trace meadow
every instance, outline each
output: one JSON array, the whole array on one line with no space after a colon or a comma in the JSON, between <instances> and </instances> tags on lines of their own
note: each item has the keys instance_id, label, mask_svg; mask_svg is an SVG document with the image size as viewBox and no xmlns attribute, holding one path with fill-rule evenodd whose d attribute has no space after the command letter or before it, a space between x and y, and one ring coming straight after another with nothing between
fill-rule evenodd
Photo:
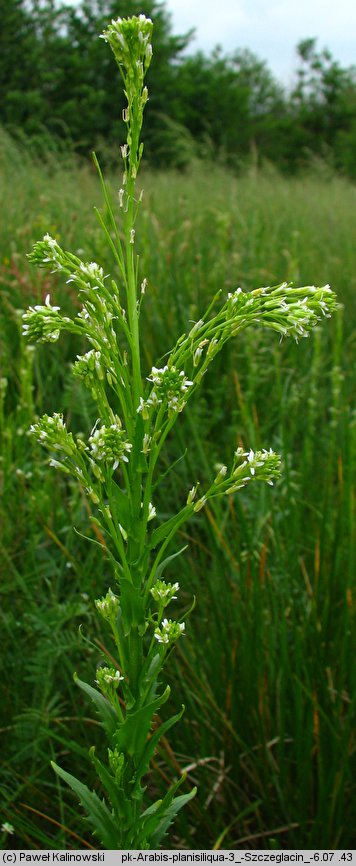
<instances>
[{"instance_id":1,"label":"meadow","mask_svg":"<svg viewBox=\"0 0 356 866\"><path fill-rule=\"evenodd\" d=\"M197 783L198 795L177 818L169 842L178 848L352 848L356 818L352 784L355 753L355 671L353 663L354 495L356 433L354 359L356 328L356 187L320 163L301 176L285 178L267 165L261 170L251 163L239 177L216 164L195 162L182 173L143 171L144 198L137 231L141 266L149 281L143 312L144 368L147 372L216 293L275 284L285 279L303 285L331 283L343 307L298 345L256 328L229 342L204 380L201 402L186 409L165 452L166 465L177 464L156 490L157 512L167 519L192 484L208 482L214 467L233 447L272 448L284 458L282 476L272 489L261 484L200 511L180 538L186 554L172 564L170 579L180 582L182 610L198 597L185 633L170 661L175 712L185 703L184 718L161 743L150 784L157 796L171 777L187 771L186 789ZM106 591L108 565L97 542L101 540L86 497L67 477L55 474L27 432L35 415L62 410L74 431L87 430L94 411L90 395L71 374L71 366L83 346L66 334L59 344L33 348L23 344L19 311L51 294L51 301L72 312L79 302L70 284L35 271L25 258L33 242L48 231L67 247L112 269L92 206L102 207L101 189L92 166L54 151L36 157L2 133L0 139L0 177L3 214L0 230L1 387L0 391L1 483L1 620L3 663L1 683L1 821L13 824L14 835L3 834L3 848L95 848L95 843L71 793L51 771L51 758L90 780L89 746L100 743L101 729L88 701L73 682L73 670L90 682L98 653L106 638L94 612L93 600ZM120 179L111 177L114 196Z\"/></svg>"}]
</instances>

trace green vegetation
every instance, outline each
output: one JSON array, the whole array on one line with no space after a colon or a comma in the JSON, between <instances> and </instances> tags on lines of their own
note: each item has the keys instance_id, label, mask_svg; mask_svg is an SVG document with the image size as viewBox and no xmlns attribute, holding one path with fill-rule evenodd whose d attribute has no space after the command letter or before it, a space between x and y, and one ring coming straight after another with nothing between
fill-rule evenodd
<instances>
[{"instance_id":1,"label":"green vegetation","mask_svg":"<svg viewBox=\"0 0 356 866\"><path fill-rule=\"evenodd\" d=\"M87 0L67 5L51 0L0 0L1 25L0 44L0 123L17 136L25 137L37 153L50 146L62 149L69 144L85 156L94 148L108 164L116 162L116 151L123 99L118 89L113 95L112 82L115 77L115 65L98 36L109 19L143 12L154 20L155 52L147 81L150 92L144 131L145 155L154 166L185 166L193 156L212 155L231 167L240 169L251 155L261 164L268 160L284 171L298 171L315 158L323 158L333 167L352 177L356 178L356 67L342 68L326 49L319 48L315 39L303 39L297 47L295 86L288 92L277 82L264 62L240 45L228 56L217 49L208 56L193 52L189 43L192 34L174 35L165 5L155 0Z\"/></svg>"},{"instance_id":2,"label":"green vegetation","mask_svg":"<svg viewBox=\"0 0 356 866\"><path fill-rule=\"evenodd\" d=\"M189 548L168 576L180 582L182 615L194 594L199 598L188 631L171 660L176 713L185 702L186 715L161 743L150 792L153 799L166 791L167 779L187 771L186 793L197 782L198 796L177 818L171 844L193 847L351 847L355 815L351 794L354 751L355 688L351 660L355 452L355 424L352 362L355 339L355 254L352 242L355 216L355 189L320 166L318 173L287 180L271 170L259 173L254 165L241 179L208 164L196 162L184 173L145 173L145 193L138 229L141 265L149 280L144 315L144 372L169 349L175 337L199 316L215 291L274 284L285 278L304 284L331 282L345 308L297 347L261 330L243 334L226 346L203 384L203 402L186 409L166 450L167 467L190 443L186 456L155 490L155 503L160 519L169 518L194 482L210 483L211 467L237 446L270 446L283 454L283 475L273 490L261 485L200 511L178 540ZM71 676L74 669L89 683L103 648L112 651L95 615L93 601L107 590L108 566L96 544L88 545L83 535L102 542L89 501L71 480L49 471L27 431L35 416L62 408L73 432L87 430L95 410L93 400L70 373L70 365L86 350L80 339L65 334L59 347L27 348L21 339L19 311L48 294L69 314L77 311L77 296L54 276L36 273L24 256L46 229L85 259L97 259L111 267L91 205L101 203L101 190L92 169L52 155L38 163L4 134L1 139L2 199L7 202L7 219L1 225L1 488L2 631L5 660L2 681L3 765L1 775L2 822L11 822L16 832L2 843L11 847L77 847L93 845L87 823L79 817L75 799L49 767L50 758L80 777L93 742L100 752L101 728Z\"/></svg>"}]
</instances>

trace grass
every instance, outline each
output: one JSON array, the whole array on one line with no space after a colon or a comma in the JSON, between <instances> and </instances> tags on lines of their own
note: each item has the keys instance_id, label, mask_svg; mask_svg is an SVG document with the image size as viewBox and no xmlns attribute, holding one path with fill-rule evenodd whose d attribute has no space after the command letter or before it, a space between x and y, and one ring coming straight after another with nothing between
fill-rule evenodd
<instances>
[{"instance_id":1,"label":"grass","mask_svg":"<svg viewBox=\"0 0 356 866\"><path fill-rule=\"evenodd\" d=\"M144 366L148 370L218 289L250 288L290 279L302 283L331 283L345 309L298 346L258 331L228 345L205 380L202 402L184 413L173 441L167 442L166 465L187 451L157 492L158 512L167 516L196 480L203 482L237 445L272 447L283 454L283 477L275 489L252 489L198 514L181 539L188 547L167 578L181 581L184 608L198 596L185 636L171 661L175 685L170 706L186 705L185 717L162 746L151 783L157 792L165 786L165 775L188 770L189 782L200 786L197 797L175 824L172 846L199 848L352 848L355 820L352 781L354 755L355 687L352 653L354 558L354 494L356 425L352 368L356 329L356 255L353 243L356 189L341 178L318 173L286 180L268 169L235 178L217 166L194 165L187 173L146 173L144 203L137 232L143 274L150 280L144 317ZM100 728L72 679L73 670L92 681L99 645L108 641L93 612L92 602L108 585L108 568L95 544L98 535L86 500L71 483L50 471L26 433L35 413L63 410L75 430L88 429L92 402L70 375L70 365L82 348L72 338L35 353L22 346L18 311L48 293L67 310L77 302L68 287L32 271L24 254L47 229L66 246L111 267L91 206L102 204L97 181L91 167L53 156L39 163L4 135L0 136L1 186L7 213L0 230L1 376L8 380L0 417L2 506L1 523L3 672L1 725L5 757L0 777L2 821L11 821L16 833L3 844L20 848L73 848L95 845L69 791L63 788L48 766L53 758L75 774L85 774L87 749L95 742L100 754Z\"/></svg>"}]
</instances>

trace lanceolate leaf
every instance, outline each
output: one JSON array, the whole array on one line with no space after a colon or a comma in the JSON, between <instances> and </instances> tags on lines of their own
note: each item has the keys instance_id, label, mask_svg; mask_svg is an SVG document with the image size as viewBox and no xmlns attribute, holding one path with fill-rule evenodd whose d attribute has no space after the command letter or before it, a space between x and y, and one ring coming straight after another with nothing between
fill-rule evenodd
<instances>
[{"instance_id":1,"label":"lanceolate leaf","mask_svg":"<svg viewBox=\"0 0 356 866\"><path fill-rule=\"evenodd\" d=\"M167 537L172 531L177 526L182 522L182 518L184 513L188 516L191 512L190 506L185 506L179 513L168 520L156 529L152 534L150 545L151 549L155 547Z\"/></svg>"},{"instance_id":2,"label":"lanceolate leaf","mask_svg":"<svg viewBox=\"0 0 356 866\"><path fill-rule=\"evenodd\" d=\"M154 701L132 713L128 713L124 722L120 727L115 737L115 744L120 751L124 751L132 757L136 766L138 765L145 746L153 715L168 699L170 692L170 688L168 685L163 694Z\"/></svg>"},{"instance_id":3,"label":"lanceolate leaf","mask_svg":"<svg viewBox=\"0 0 356 866\"><path fill-rule=\"evenodd\" d=\"M188 546L186 545L181 548L181 549L167 557L161 562L157 569L155 573L155 579L160 579L166 567L171 561L179 556L186 550Z\"/></svg>"},{"instance_id":4,"label":"lanceolate leaf","mask_svg":"<svg viewBox=\"0 0 356 866\"><path fill-rule=\"evenodd\" d=\"M119 720L115 709L110 703L99 691L88 684L82 681L74 673L74 681L91 699L95 704L103 726L111 740L117 728Z\"/></svg>"},{"instance_id":5,"label":"lanceolate leaf","mask_svg":"<svg viewBox=\"0 0 356 866\"><path fill-rule=\"evenodd\" d=\"M130 806L130 802L126 796L122 788L120 788L109 771L95 755L95 750L93 746L89 753L102 784L105 789L115 811L118 816L128 822L130 818L131 809Z\"/></svg>"},{"instance_id":6,"label":"lanceolate leaf","mask_svg":"<svg viewBox=\"0 0 356 866\"><path fill-rule=\"evenodd\" d=\"M98 797L96 793L89 790L89 788L72 775L65 771L53 762L51 764L56 773L69 785L77 796L87 814L88 819L95 833L102 843L105 849L112 850L118 848L118 831L115 819L104 802Z\"/></svg>"},{"instance_id":7,"label":"lanceolate leaf","mask_svg":"<svg viewBox=\"0 0 356 866\"><path fill-rule=\"evenodd\" d=\"M155 832L150 837L150 844L153 849L158 848L163 838L178 812L196 795L197 789L195 786L188 794L181 795L174 799L165 811L164 815L159 824Z\"/></svg>"},{"instance_id":8,"label":"lanceolate leaf","mask_svg":"<svg viewBox=\"0 0 356 866\"><path fill-rule=\"evenodd\" d=\"M122 619L125 624L125 635L129 634L130 630L139 626L144 620L144 602L143 598L136 587L128 580L120 577L120 588L121 596L120 598L122 610Z\"/></svg>"},{"instance_id":9,"label":"lanceolate leaf","mask_svg":"<svg viewBox=\"0 0 356 866\"><path fill-rule=\"evenodd\" d=\"M197 789L194 788L187 794L174 798L174 795L185 779L184 774L170 789L162 800L159 800L145 811L142 816L141 831L140 835L146 838L150 839L150 845L152 849L157 848L162 838L176 815L181 808L195 796Z\"/></svg>"},{"instance_id":10,"label":"lanceolate leaf","mask_svg":"<svg viewBox=\"0 0 356 866\"><path fill-rule=\"evenodd\" d=\"M135 775L135 783L133 789L133 794L139 785L142 778L148 770L150 761L153 756L159 741L162 737L174 724L180 720L184 712L185 707L183 706L180 712L169 719L160 726L152 735L146 746Z\"/></svg>"}]
</instances>

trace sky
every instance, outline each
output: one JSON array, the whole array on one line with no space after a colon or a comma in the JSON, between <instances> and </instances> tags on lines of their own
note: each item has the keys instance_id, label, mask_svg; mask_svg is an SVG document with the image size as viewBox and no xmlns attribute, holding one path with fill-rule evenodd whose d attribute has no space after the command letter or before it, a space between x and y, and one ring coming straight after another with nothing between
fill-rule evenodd
<instances>
[{"instance_id":1,"label":"sky","mask_svg":"<svg viewBox=\"0 0 356 866\"><path fill-rule=\"evenodd\" d=\"M269 67L278 79L287 86L293 84L293 73L296 67L296 46L301 39L317 36L319 49L327 47L338 62L345 67L356 64L356 0L166 0L166 8L172 14L173 33L184 33L192 27L196 28L196 36L189 51L202 49L206 54L219 43L226 53L238 48L249 48L261 59L266 60Z\"/></svg>"}]
</instances>

